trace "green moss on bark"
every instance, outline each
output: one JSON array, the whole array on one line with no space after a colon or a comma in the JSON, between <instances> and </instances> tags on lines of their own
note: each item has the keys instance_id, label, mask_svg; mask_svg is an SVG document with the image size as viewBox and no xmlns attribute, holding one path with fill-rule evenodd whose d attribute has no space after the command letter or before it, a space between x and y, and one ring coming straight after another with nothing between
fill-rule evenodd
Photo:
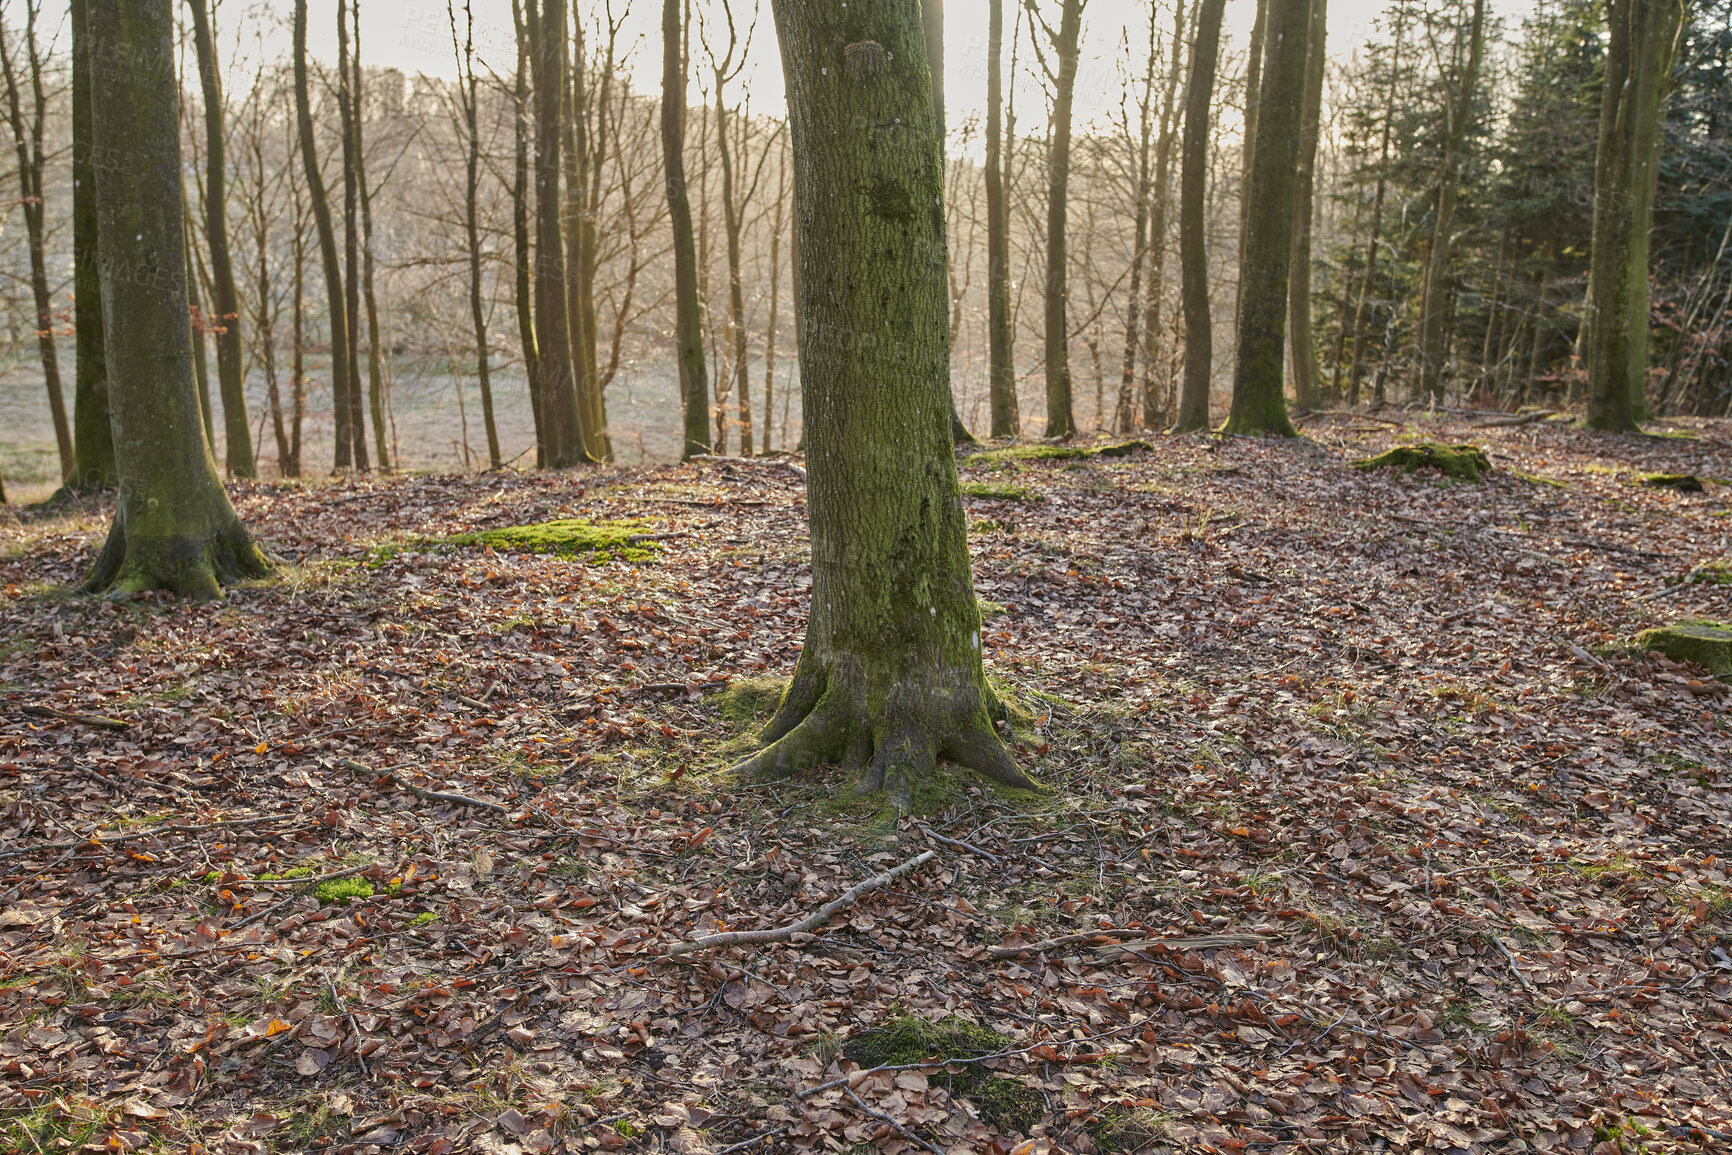
<instances>
[{"instance_id":1,"label":"green moss on bark","mask_svg":"<svg viewBox=\"0 0 1732 1155\"><path fill-rule=\"evenodd\" d=\"M1435 469L1445 477L1477 483L1492 469L1489 458L1483 449L1470 444L1450 445L1428 442L1395 446L1382 454L1352 462L1353 467L1362 470L1390 468L1399 470L1404 476L1423 468Z\"/></svg>"},{"instance_id":2,"label":"green moss on bark","mask_svg":"<svg viewBox=\"0 0 1732 1155\"><path fill-rule=\"evenodd\" d=\"M1669 626L1640 632L1633 641L1634 648L1643 653L1657 651L1676 661L1687 661L1705 668L1718 677L1732 677L1732 624L1699 619L1684 619Z\"/></svg>"}]
</instances>

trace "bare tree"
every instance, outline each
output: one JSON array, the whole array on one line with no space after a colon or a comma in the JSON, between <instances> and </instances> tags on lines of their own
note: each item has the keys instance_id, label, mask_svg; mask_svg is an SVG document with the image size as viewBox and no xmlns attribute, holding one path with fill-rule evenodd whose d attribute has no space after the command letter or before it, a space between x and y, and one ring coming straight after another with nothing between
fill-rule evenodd
<instances>
[{"instance_id":1,"label":"bare tree","mask_svg":"<svg viewBox=\"0 0 1732 1155\"><path fill-rule=\"evenodd\" d=\"M29 71L30 109L27 119L20 80L11 45L7 42L4 21L0 19L0 65L6 82L8 115L16 152L21 205L25 219L29 251L31 285L35 306L35 330L60 460L62 481L72 481L76 471L75 449L63 393L55 334L55 316L45 254L44 131L49 102L44 83L42 52L38 42L37 27L42 0L25 0L24 61Z\"/></svg>"},{"instance_id":2,"label":"bare tree","mask_svg":"<svg viewBox=\"0 0 1732 1155\"><path fill-rule=\"evenodd\" d=\"M1207 159L1211 107L1225 0L1201 0L1187 89L1183 151L1180 182L1180 250L1185 337L1185 377L1174 432L1187 432L1208 428L1213 343L1205 230Z\"/></svg>"},{"instance_id":3,"label":"bare tree","mask_svg":"<svg viewBox=\"0 0 1732 1155\"><path fill-rule=\"evenodd\" d=\"M457 97L462 137L465 148L464 224L467 253L469 301L475 337L478 381L491 469L497 470L503 465L492 394L486 312L483 305L480 238L478 224L480 137L478 122L478 83L475 68L474 37L474 19L471 0L464 1L465 28L460 39L454 2L447 0L448 15L458 68Z\"/></svg>"},{"instance_id":4,"label":"bare tree","mask_svg":"<svg viewBox=\"0 0 1732 1155\"><path fill-rule=\"evenodd\" d=\"M1040 14L1036 0L1024 0L1033 25L1048 39L1044 48L1038 34L1033 39L1040 65L1053 87L1048 165L1046 298L1045 305L1045 354L1048 437L1069 437L1077 432L1072 407L1072 389L1068 353L1068 311L1066 233L1074 90L1076 81L1082 14L1087 0L1061 0L1060 22L1056 28Z\"/></svg>"}]
</instances>

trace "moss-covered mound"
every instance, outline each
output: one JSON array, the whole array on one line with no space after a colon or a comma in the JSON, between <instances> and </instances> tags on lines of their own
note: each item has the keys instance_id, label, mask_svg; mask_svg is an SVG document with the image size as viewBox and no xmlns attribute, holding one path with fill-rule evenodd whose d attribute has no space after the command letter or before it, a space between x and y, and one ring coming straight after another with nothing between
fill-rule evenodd
<instances>
[{"instance_id":1,"label":"moss-covered mound","mask_svg":"<svg viewBox=\"0 0 1732 1155\"><path fill-rule=\"evenodd\" d=\"M559 519L530 525L505 527L456 536L449 539L452 544L489 546L496 548L583 558L596 562L616 560L641 561L652 560L660 546L645 539L644 526L633 522L619 521L593 523L579 519Z\"/></svg>"},{"instance_id":2,"label":"moss-covered mound","mask_svg":"<svg viewBox=\"0 0 1732 1155\"><path fill-rule=\"evenodd\" d=\"M1732 625L1700 619L1684 619L1670 626L1643 631L1634 638L1634 647L1640 652L1657 651L1676 661L1688 661L1701 666L1720 677L1732 677Z\"/></svg>"},{"instance_id":3,"label":"moss-covered mound","mask_svg":"<svg viewBox=\"0 0 1732 1155\"><path fill-rule=\"evenodd\" d=\"M1703 482L1695 474L1674 474L1654 473L1638 475L1636 482L1643 487L1670 489L1681 492L1704 492Z\"/></svg>"},{"instance_id":4,"label":"moss-covered mound","mask_svg":"<svg viewBox=\"0 0 1732 1155\"><path fill-rule=\"evenodd\" d=\"M961 483L961 491L964 496L986 499L1031 503L1041 501L1041 495L1025 487L1009 484L966 481Z\"/></svg>"},{"instance_id":5,"label":"moss-covered mound","mask_svg":"<svg viewBox=\"0 0 1732 1155\"><path fill-rule=\"evenodd\" d=\"M1470 444L1450 445L1428 442L1395 446L1379 456L1353 461L1353 467L1360 470L1383 469L1397 469L1403 474L1410 474L1422 468L1434 468L1446 477L1478 483L1492 467L1484 449Z\"/></svg>"},{"instance_id":6,"label":"moss-covered mound","mask_svg":"<svg viewBox=\"0 0 1732 1155\"><path fill-rule=\"evenodd\" d=\"M1038 444L1011 446L980 451L969 455L966 460L968 464L987 465L997 463L1038 460L1071 460L1092 457L1124 457L1138 451L1147 451L1153 448L1150 442L1135 439L1122 442L1095 446Z\"/></svg>"},{"instance_id":7,"label":"moss-covered mound","mask_svg":"<svg viewBox=\"0 0 1732 1155\"><path fill-rule=\"evenodd\" d=\"M842 1047L842 1055L864 1068L950 1062L999 1053L1010 1048L1010 1040L995 1031L955 1016L934 1021L906 1014L855 1036ZM1005 1132L1025 1132L1040 1121L1045 1112L1044 1098L1018 1081L998 1076L980 1064L970 1063L932 1077L933 1081L972 1101L981 1119Z\"/></svg>"}]
</instances>

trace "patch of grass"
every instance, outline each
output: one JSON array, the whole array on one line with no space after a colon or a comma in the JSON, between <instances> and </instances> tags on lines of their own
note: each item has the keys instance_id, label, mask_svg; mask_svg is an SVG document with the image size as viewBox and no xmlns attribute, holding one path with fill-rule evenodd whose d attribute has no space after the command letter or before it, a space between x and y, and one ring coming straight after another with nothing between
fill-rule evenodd
<instances>
[{"instance_id":1,"label":"patch of grass","mask_svg":"<svg viewBox=\"0 0 1732 1155\"><path fill-rule=\"evenodd\" d=\"M1006 606L1002 603L988 599L976 597L980 614L983 619L990 617L1005 615L1008 611Z\"/></svg>"},{"instance_id":2,"label":"patch of grass","mask_svg":"<svg viewBox=\"0 0 1732 1155\"><path fill-rule=\"evenodd\" d=\"M915 1064L930 1060L935 1063L976 1058L1008 1049L1011 1040L997 1032L954 1015L934 1021L907 1013L852 1037L843 1045L841 1055L865 1068ZM971 1062L954 1073L945 1071L932 1079L953 1092L965 1095L986 1083L991 1072Z\"/></svg>"},{"instance_id":3,"label":"patch of grass","mask_svg":"<svg viewBox=\"0 0 1732 1155\"><path fill-rule=\"evenodd\" d=\"M360 878L349 877L345 878L328 879L314 887L312 892L322 905L335 903L346 907L353 898L368 898L376 894L372 882Z\"/></svg>"},{"instance_id":4,"label":"patch of grass","mask_svg":"<svg viewBox=\"0 0 1732 1155\"><path fill-rule=\"evenodd\" d=\"M1043 1119L1046 1113L1045 1097L1018 1080L992 1074L967 1096L975 1105L980 1119L1004 1133L1026 1133Z\"/></svg>"},{"instance_id":5,"label":"patch of grass","mask_svg":"<svg viewBox=\"0 0 1732 1155\"><path fill-rule=\"evenodd\" d=\"M970 534L977 535L1005 532L1009 527L999 521L988 519L980 519L973 522L969 527ZM19 643L19 650L25 648L24 643Z\"/></svg>"},{"instance_id":6,"label":"patch of grass","mask_svg":"<svg viewBox=\"0 0 1732 1155\"><path fill-rule=\"evenodd\" d=\"M639 522L613 521L594 523L579 519L557 519L551 521L521 526L505 527L450 537L447 542L457 545L486 545L494 548L555 555L570 558L581 558L597 563L619 560L641 562L653 560L661 548L657 543L643 540L645 529Z\"/></svg>"},{"instance_id":7,"label":"patch of grass","mask_svg":"<svg viewBox=\"0 0 1732 1155\"><path fill-rule=\"evenodd\" d=\"M1569 488L1568 484L1560 480L1509 469L1508 474L1515 478L1533 485L1539 485L1562 489Z\"/></svg>"},{"instance_id":8,"label":"patch of grass","mask_svg":"<svg viewBox=\"0 0 1732 1155\"><path fill-rule=\"evenodd\" d=\"M1023 503L1034 503L1044 500L1041 495L1025 487L1003 483L995 483L967 481L961 483L961 491L964 496L984 499L1013 501Z\"/></svg>"},{"instance_id":9,"label":"patch of grass","mask_svg":"<svg viewBox=\"0 0 1732 1155\"><path fill-rule=\"evenodd\" d=\"M1394 446L1382 454L1352 462L1352 467L1359 470L1396 469L1405 476L1423 468L1436 469L1443 477L1477 483L1492 469L1487 453L1480 447L1469 444L1448 445L1432 442L1419 442L1411 444Z\"/></svg>"},{"instance_id":10,"label":"patch of grass","mask_svg":"<svg viewBox=\"0 0 1732 1155\"><path fill-rule=\"evenodd\" d=\"M1147 1150L1166 1136L1166 1116L1157 1110L1146 1108L1125 1109L1117 1108L1106 1111L1092 1130L1096 1144L1102 1152L1126 1151L1133 1152Z\"/></svg>"},{"instance_id":11,"label":"patch of grass","mask_svg":"<svg viewBox=\"0 0 1732 1155\"><path fill-rule=\"evenodd\" d=\"M310 877L313 873L313 867L309 865L298 866L279 873L266 873L258 876L258 881L276 881ZM205 881L215 881L208 874Z\"/></svg>"}]
</instances>

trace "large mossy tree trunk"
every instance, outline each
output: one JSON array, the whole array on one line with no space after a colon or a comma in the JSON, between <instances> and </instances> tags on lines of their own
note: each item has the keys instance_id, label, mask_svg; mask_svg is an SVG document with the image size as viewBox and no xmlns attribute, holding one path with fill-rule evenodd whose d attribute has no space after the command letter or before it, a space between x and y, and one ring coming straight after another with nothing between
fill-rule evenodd
<instances>
[{"instance_id":1,"label":"large mossy tree trunk","mask_svg":"<svg viewBox=\"0 0 1732 1155\"><path fill-rule=\"evenodd\" d=\"M980 625L950 432L948 311L942 175L918 0L854 0L846 7L774 0L793 138L801 301L800 355L812 550L812 601L805 642L790 686L763 735L764 748L737 769L749 775L786 774L829 760L865 770L862 789L886 789L901 801L941 755L1008 784L1029 785L992 728L981 654Z\"/></svg>"},{"instance_id":2,"label":"large mossy tree trunk","mask_svg":"<svg viewBox=\"0 0 1732 1155\"><path fill-rule=\"evenodd\" d=\"M1184 382L1174 432L1191 432L1208 428L1212 367L1212 332L1205 225L1210 115L1225 0L1201 0L1187 90L1181 164L1179 238L1182 282L1181 291L1186 333Z\"/></svg>"},{"instance_id":3,"label":"large mossy tree trunk","mask_svg":"<svg viewBox=\"0 0 1732 1155\"><path fill-rule=\"evenodd\" d=\"M681 0L663 0L663 65L660 124L664 156L664 170L672 229L675 269L676 349L684 407L684 445L681 459L709 453L711 445L709 422L709 385L704 351L701 306L698 290L698 268L693 223L684 170L684 122L686 91L684 35Z\"/></svg>"},{"instance_id":4,"label":"large mossy tree trunk","mask_svg":"<svg viewBox=\"0 0 1732 1155\"><path fill-rule=\"evenodd\" d=\"M72 137L75 369L74 428L75 470L70 484L81 491L112 489L117 481L109 408L103 327L92 110L91 49L86 11L88 0L71 0L70 12L73 46Z\"/></svg>"},{"instance_id":5,"label":"large mossy tree trunk","mask_svg":"<svg viewBox=\"0 0 1732 1155\"><path fill-rule=\"evenodd\" d=\"M252 478L257 476L243 380L245 363L240 322L240 308L227 229L227 169L223 94L211 20L205 0L190 0L206 137L205 229L210 258L212 304L211 327L217 348L218 384L225 429L225 465L230 476Z\"/></svg>"},{"instance_id":6,"label":"large mossy tree trunk","mask_svg":"<svg viewBox=\"0 0 1732 1155\"><path fill-rule=\"evenodd\" d=\"M1283 388L1285 325L1301 107L1305 80L1310 0L1267 0L1268 20L1248 197L1250 209L1245 237L1237 334L1237 357L1231 410L1223 431L1236 434L1297 435L1288 416Z\"/></svg>"},{"instance_id":7,"label":"large mossy tree trunk","mask_svg":"<svg viewBox=\"0 0 1732 1155\"><path fill-rule=\"evenodd\" d=\"M348 469L354 464L351 393L354 385L349 373L347 314L344 303L344 288L328 194L319 163L308 82L307 49L307 0L296 0L293 15L293 61L298 141L319 248L326 291L331 354L332 404L334 420L334 469Z\"/></svg>"},{"instance_id":8,"label":"large mossy tree trunk","mask_svg":"<svg viewBox=\"0 0 1732 1155\"><path fill-rule=\"evenodd\" d=\"M1584 319L1584 358L1588 372L1588 425L1617 433L1636 429L1645 407L1648 330L1648 241L1657 176L1662 115L1681 26L1683 7L1679 0L1608 0L1607 9L1609 32L1594 178L1591 261Z\"/></svg>"},{"instance_id":9,"label":"large mossy tree trunk","mask_svg":"<svg viewBox=\"0 0 1732 1155\"><path fill-rule=\"evenodd\" d=\"M131 592L160 588L199 598L220 597L223 584L268 573L271 564L242 526L223 489L205 439L194 385L187 295L172 0L88 0L93 49L94 134L97 154L106 160L98 176L98 220L113 433L120 483L114 523L87 587Z\"/></svg>"}]
</instances>

